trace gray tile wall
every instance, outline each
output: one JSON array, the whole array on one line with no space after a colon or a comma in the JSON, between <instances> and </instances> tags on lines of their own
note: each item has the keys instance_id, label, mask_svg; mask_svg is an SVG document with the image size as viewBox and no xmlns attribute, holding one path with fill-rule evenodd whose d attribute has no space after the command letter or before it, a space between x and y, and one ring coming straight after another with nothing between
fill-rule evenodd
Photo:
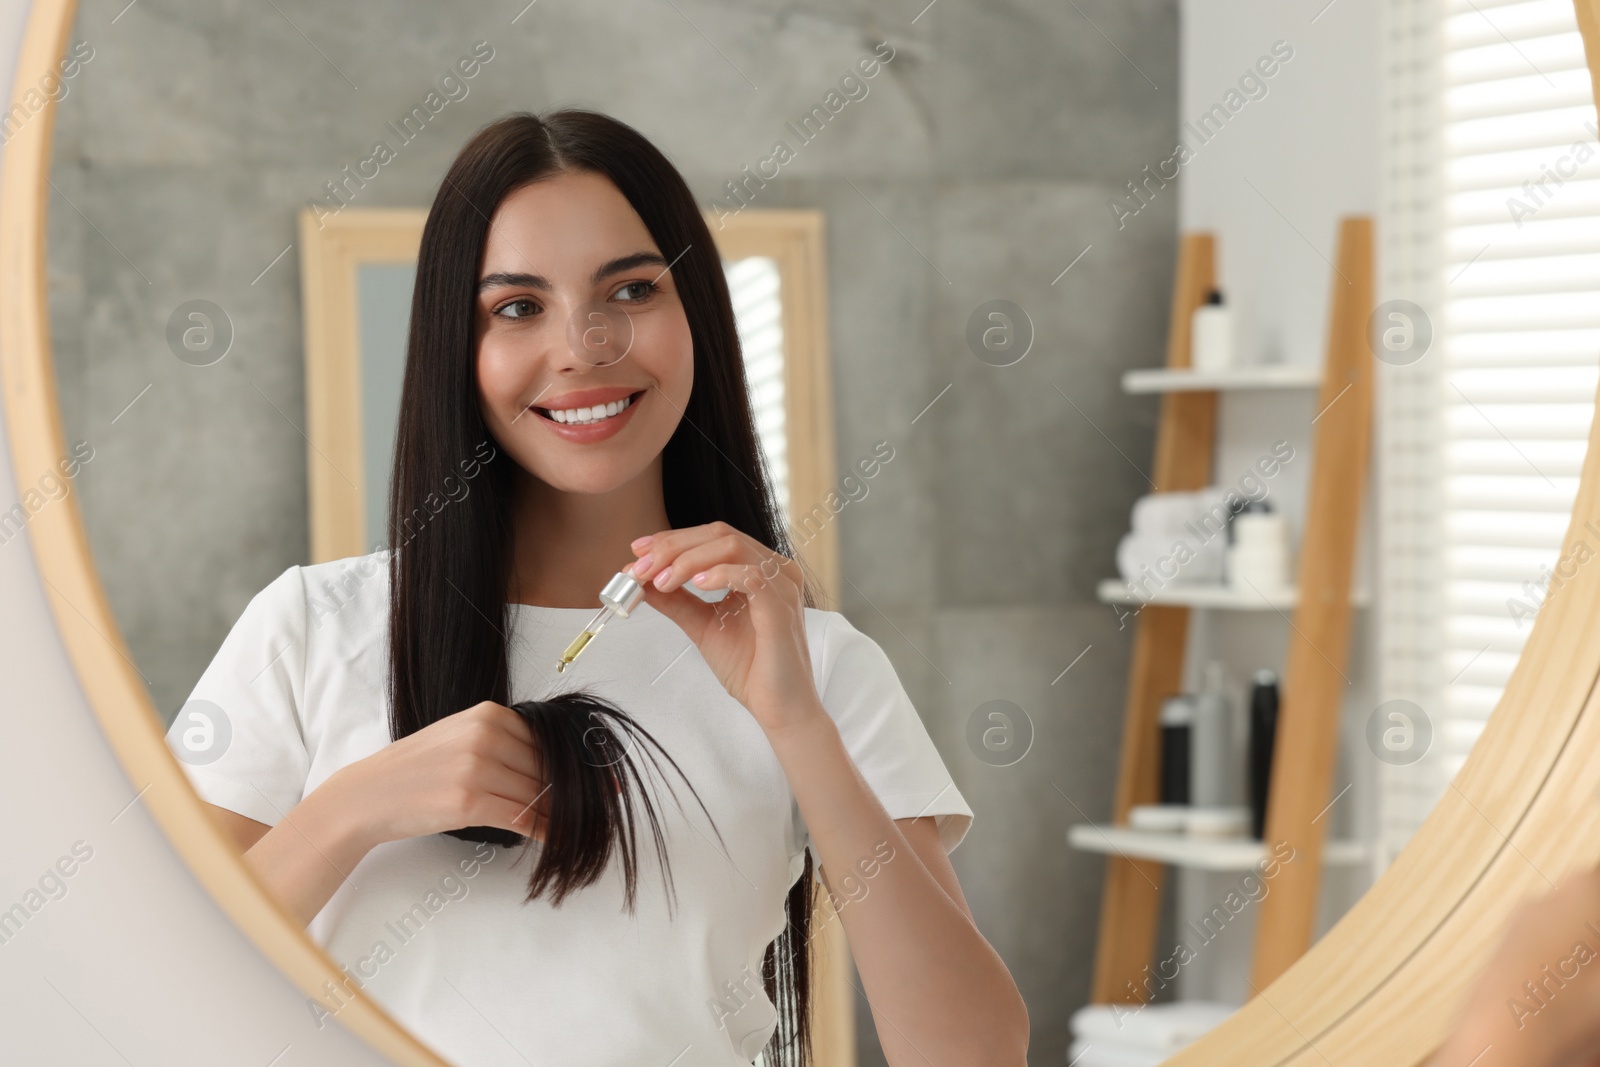
<instances>
[{"instance_id":1,"label":"gray tile wall","mask_svg":"<svg viewBox=\"0 0 1600 1067\"><path fill-rule=\"evenodd\" d=\"M746 164L753 164L879 40L890 40L896 57L757 198L757 206L814 206L826 211L839 463L850 463L887 439L897 456L839 520L846 582L842 610L886 648L978 818L954 860L980 925L1010 965L1031 1007L1034 1063L1061 1063L1070 1012L1087 998L1102 864L1063 846L1068 823L1108 814L1129 642L1112 612L1092 599L1150 462L1155 405L1119 393L1120 371L1161 361L1175 237L1175 197L1168 192L1118 230L1105 203L1147 164L1168 156L1176 133L1177 17L1175 0L1059 0L761 3L643 0L446 5L413 2L319 5L87 0L74 33L96 49L61 107L49 224L53 320L68 440L89 439L97 454L78 481L92 543L120 623L159 706L172 715L249 596L307 554L303 368L294 213L372 145L481 39L496 57L358 196L359 207L426 205L448 160L475 128L507 111L577 103L613 112L662 144L706 203ZM173 307L199 296L224 306L236 330L228 357L202 369L175 360L163 337ZM972 310L994 297L1022 305L1037 333L1028 357L1010 368L980 363L963 337ZM1015 766L989 766L967 747L967 721L982 702L1013 700L1032 720L1033 745ZM862 1063L882 1063L863 1003Z\"/></svg>"}]
</instances>

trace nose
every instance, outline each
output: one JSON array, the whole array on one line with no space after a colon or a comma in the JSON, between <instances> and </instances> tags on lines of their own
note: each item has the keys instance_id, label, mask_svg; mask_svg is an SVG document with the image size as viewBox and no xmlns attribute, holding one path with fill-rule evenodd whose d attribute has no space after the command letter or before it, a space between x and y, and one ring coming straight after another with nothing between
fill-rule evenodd
<instances>
[{"instance_id":1,"label":"nose","mask_svg":"<svg viewBox=\"0 0 1600 1067\"><path fill-rule=\"evenodd\" d=\"M633 326L631 316L611 305L603 302L589 302L574 308L568 318L567 331L567 346L569 357L584 366L601 367L613 365L625 358L633 342Z\"/></svg>"}]
</instances>

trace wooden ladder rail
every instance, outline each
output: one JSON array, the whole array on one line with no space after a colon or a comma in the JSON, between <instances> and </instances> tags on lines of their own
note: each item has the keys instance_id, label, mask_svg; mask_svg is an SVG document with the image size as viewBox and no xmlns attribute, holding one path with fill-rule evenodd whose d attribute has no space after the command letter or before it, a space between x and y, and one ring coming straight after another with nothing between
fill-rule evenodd
<instances>
[{"instance_id":1,"label":"wooden ladder rail","mask_svg":"<svg viewBox=\"0 0 1600 1067\"><path fill-rule=\"evenodd\" d=\"M1265 836L1270 843L1287 842L1295 851L1275 876L1272 892L1262 901L1254 948L1251 980L1253 991L1263 989L1309 949L1313 938L1325 834L1332 819L1323 817L1331 802L1350 643L1350 593L1371 448L1375 364L1366 329L1374 298L1374 230L1371 217L1347 217L1340 220L1336 270L1332 284L1324 374L1317 403L1309 491L1297 579L1298 595L1289 637Z\"/></svg>"},{"instance_id":2,"label":"wooden ladder rail","mask_svg":"<svg viewBox=\"0 0 1600 1067\"><path fill-rule=\"evenodd\" d=\"M1157 723L1161 700L1181 688L1189 609L1181 606L1145 605L1136 614L1113 823L1124 826L1131 808L1158 800L1159 734ZM1165 871L1163 864L1114 856L1107 859L1091 997L1096 1003L1141 1001L1137 984L1152 955ZM1162 398L1152 477L1157 491L1188 491L1211 483L1217 400L1216 391L1168 392ZM1166 365L1170 369L1190 368L1192 315L1215 285L1215 238L1207 232L1181 235L1172 298Z\"/></svg>"}]
</instances>

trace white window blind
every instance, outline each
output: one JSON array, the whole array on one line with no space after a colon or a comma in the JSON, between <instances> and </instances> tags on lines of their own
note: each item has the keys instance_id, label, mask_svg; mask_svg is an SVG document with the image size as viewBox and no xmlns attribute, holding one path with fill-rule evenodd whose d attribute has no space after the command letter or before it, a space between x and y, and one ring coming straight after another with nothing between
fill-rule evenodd
<instances>
[{"instance_id":1,"label":"white window blind","mask_svg":"<svg viewBox=\"0 0 1600 1067\"><path fill-rule=\"evenodd\" d=\"M779 264L770 257L750 257L724 263L724 272L728 280L759 438L780 506L789 508L786 442L786 399L784 385L784 344Z\"/></svg>"},{"instance_id":2,"label":"white window blind","mask_svg":"<svg viewBox=\"0 0 1600 1067\"><path fill-rule=\"evenodd\" d=\"M1386 775L1382 823L1390 854L1407 839L1464 761L1496 705L1529 633L1565 535L1586 449L1600 364L1600 157L1591 84L1571 0L1393 0L1387 12L1384 256L1385 297L1411 299L1427 311L1435 332L1432 350L1412 366L1382 368L1380 553L1387 600L1379 620L1384 692L1419 703L1433 724L1432 752L1419 764Z\"/></svg>"}]
</instances>

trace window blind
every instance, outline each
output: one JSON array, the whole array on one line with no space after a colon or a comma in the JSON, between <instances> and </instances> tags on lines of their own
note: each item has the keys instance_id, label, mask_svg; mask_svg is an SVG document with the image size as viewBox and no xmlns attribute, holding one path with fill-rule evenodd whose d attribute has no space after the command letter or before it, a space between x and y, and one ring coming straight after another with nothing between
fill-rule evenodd
<instances>
[{"instance_id":1,"label":"window blind","mask_svg":"<svg viewBox=\"0 0 1600 1067\"><path fill-rule=\"evenodd\" d=\"M1384 367L1383 443L1382 493L1411 495L1381 507L1380 569L1400 582L1396 602L1381 611L1383 690L1418 702L1432 722L1432 752L1413 769L1398 769L1385 782L1384 831L1395 848L1408 837L1466 758L1505 687L1545 595L1569 519L1585 453L1600 365L1600 157L1590 79L1571 0L1397 0L1388 7L1384 222L1385 296L1410 298L1427 311L1435 332L1432 350L1410 367Z\"/></svg>"},{"instance_id":2,"label":"window blind","mask_svg":"<svg viewBox=\"0 0 1600 1067\"><path fill-rule=\"evenodd\" d=\"M780 277L777 261L769 257L749 257L723 264L728 283L760 442L779 504L789 510L786 440L786 398L784 386L784 349Z\"/></svg>"}]
</instances>

